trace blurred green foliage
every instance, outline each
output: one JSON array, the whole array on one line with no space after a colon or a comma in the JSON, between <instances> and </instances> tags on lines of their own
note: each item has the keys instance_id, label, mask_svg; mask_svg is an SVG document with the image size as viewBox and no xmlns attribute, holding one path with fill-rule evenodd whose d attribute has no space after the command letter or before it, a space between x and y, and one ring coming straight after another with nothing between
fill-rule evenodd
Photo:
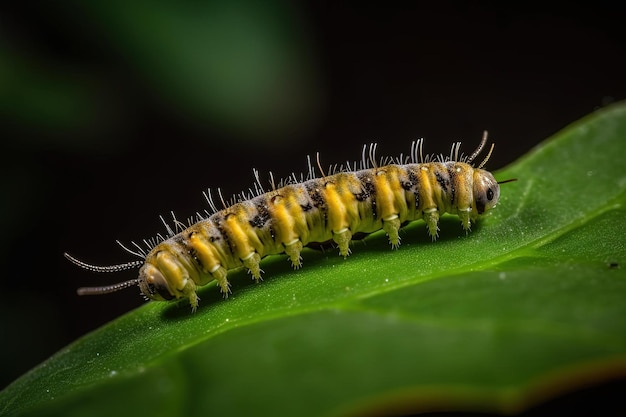
<instances>
[{"instance_id":1,"label":"blurred green foliage","mask_svg":"<svg viewBox=\"0 0 626 417\"><path fill-rule=\"evenodd\" d=\"M273 0L261 3L247 0L174 3L159 1L89 3L75 2L42 5L33 15L53 14L56 33L61 39L50 39L50 48L60 55L70 55L76 62L61 61L52 54L39 51L27 36L16 43L10 38L0 39L0 115L18 131L32 133L28 138L54 141L50 146L106 147L119 145L119 139L99 133L124 123L133 111L133 103L120 102L129 93L120 89L131 88L138 96L137 100L146 100L201 130L218 128L232 133L235 140L263 140L286 141L294 130L310 128L317 116L321 90L307 22L298 5ZM102 77L103 71L117 73L120 78Z\"/></svg>"}]
</instances>

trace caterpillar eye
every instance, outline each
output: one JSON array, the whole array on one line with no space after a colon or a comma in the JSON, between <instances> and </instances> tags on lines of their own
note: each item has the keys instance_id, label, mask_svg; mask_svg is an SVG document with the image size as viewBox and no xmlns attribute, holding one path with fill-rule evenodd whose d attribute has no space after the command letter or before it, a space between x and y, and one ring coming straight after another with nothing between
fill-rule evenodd
<instances>
[{"instance_id":1,"label":"caterpillar eye","mask_svg":"<svg viewBox=\"0 0 626 417\"><path fill-rule=\"evenodd\" d=\"M165 277L157 268L150 264L146 264L139 273L139 285L141 290L144 295L153 300L171 300L175 297L170 290L169 286Z\"/></svg>"}]
</instances>

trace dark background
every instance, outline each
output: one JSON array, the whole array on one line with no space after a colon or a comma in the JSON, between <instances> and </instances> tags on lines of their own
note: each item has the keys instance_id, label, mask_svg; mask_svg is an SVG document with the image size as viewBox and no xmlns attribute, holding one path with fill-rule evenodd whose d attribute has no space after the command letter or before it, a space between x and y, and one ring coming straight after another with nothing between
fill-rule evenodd
<instances>
[{"instance_id":1,"label":"dark background","mask_svg":"<svg viewBox=\"0 0 626 417\"><path fill-rule=\"evenodd\" d=\"M402 7L339 6L333 2L262 2L242 1L171 3L110 1L99 5L65 2L0 6L0 223L1 229L0 388L76 338L143 303L136 289L101 297L77 297L77 286L105 284L134 278L136 271L100 277L72 266L61 256L65 250L88 262L103 266L133 260L114 241L142 240L164 230L157 216L174 211L181 221L206 207L200 191L221 186L228 197L252 185L252 167L279 177L306 170L306 156L320 151L325 165L359 159L363 143L379 142L379 155L407 154L411 141L424 136L428 152L448 152L451 143L462 139L466 153L472 151L486 128L497 147L487 168L499 170L563 127L602 106L626 98L626 52L622 10L603 1L577 6L533 8L522 3L508 3L499 7L454 4Z\"/></svg>"}]
</instances>

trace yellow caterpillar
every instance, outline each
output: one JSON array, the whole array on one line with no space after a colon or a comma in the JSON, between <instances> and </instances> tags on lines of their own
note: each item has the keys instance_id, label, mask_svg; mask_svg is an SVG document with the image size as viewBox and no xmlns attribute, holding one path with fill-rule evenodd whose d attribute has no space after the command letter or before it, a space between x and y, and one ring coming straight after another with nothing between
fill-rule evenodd
<instances>
[{"instance_id":1,"label":"yellow caterpillar","mask_svg":"<svg viewBox=\"0 0 626 417\"><path fill-rule=\"evenodd\" d=\"M210 196L205 195L214 213L197 214L196 222L186 226L175 220L176 232L166 224L168 235L149 242L147 251L136 244L138 251L121 246L144 260L102 267L84 263L66 253L67 258L80 267L97 272L113 272L140 267L138 278L109 286L78 288L78 295L106 294L137 284L146 298L154 300L188 299L193 310L198 306L197 288L215 280L226 298L230 290L227 271L244 266L257 282L261 279L260 261L264 256L286 253L295 269L302 266L301 249L311 243L334 242L345 259L350 253L349 245L354 234L366 234L384 229L393 249L400 245L399 228L405 223L423 219L433 240L437 237L439 216L443 213L455 214L460 218L463 229L469 231L471 223L480 215L495 207L500 195L499 184L490 173L482 169L491 155L493 145L482 163L475 168L471 164L483 149L487 140L486 131L477 149L469 156L459 155L460 142L454 143L449 157L422 156L422 140L413 143L410 156L393 159L387 158L377 164L375 158L376 144L364 148L360 166L341 168L331 175L316 177L309 161L309 179L300 181L294 176L267 193L263 189L256 173L255 191L240 196L227 208L217 210Z\"/></svg>"}]
</instances>

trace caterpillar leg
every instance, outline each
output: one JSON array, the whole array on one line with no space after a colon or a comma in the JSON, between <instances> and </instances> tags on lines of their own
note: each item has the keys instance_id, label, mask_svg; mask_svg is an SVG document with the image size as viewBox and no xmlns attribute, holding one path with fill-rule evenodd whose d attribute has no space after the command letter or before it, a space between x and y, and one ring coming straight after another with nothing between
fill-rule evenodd
<instances>
[{"instance_id":1,"label":"caterpillar leg","mask_svg":"<svg viewBox=\"0 0 626 417\"><path fill-rule=\"evenodd\" d=\"M337 232L333 232L333 240L339 247L339 254L345 258L350 254L349 244L352 238L352 233L348 228L344 228Z\"/></svg>"},{"instance_id":2,"label":"caterpillar leg","mask_svg":"<svg viewBox=\"0 0 626 417\"><path fill-rule=\"evenodd\" d=\"M298 239L297 239L285 244L285 252L289 257L291 262L294 269L299 269L302 264L302 258L300 254L303 248L303 243Z\"/></svg>"},{"instance_id":3,"label":"caterpillar leg","mask_svg":"<svg viewBox=\"0 0 626 417\"><path fill-rule=\"evenodd\" d=\"M187 279L183 288L183 295L188 298L193 312L195 312L198 306L199 302L199 297L197 296L195 283L191 279Z\"/></svg>"},{"instance_id":4,"label":"caterpillar leg","mask_svg":"<svg viewBox=\"0 0 626 417\"><path fill-rule=\"evenodd\" d=\"M439 214L437 208L430 208L423 211L423 217L426 223L428 230L428 232L431 237L433 241L437 239L439 229L438 226Z\"/></svg>"},{"instance_id":5,"label":"caterpillar leg","mask_svg":"<svg viewBox=\"0 0 626 417\"><path fill-rule=\"evenodd\" d=\"M383 229L387 234L389 239L389 243L390 243L393 249L397 249L400 244L399 230L401 225L401 223L397 215L392 215L387 218L383 219Z\"/></svg>"},{"instance_id":6,"label":"caterpillar leg","mask_svg":"<svg viewBox=\"0 0 626 417\"><path fill-rule=\"evenodd\" d=\"M224 298L228 298L229 293L231 292L230 288L230 284L227 279L227 270L223 266L219 265L215 270L211 272L212 276L216 280L222 294Z\"/></svg>"},{"instance_id":7,"label":"caterpillar leg","mask_svg":"<svg viewBox=\"0 0 626 417\"><path fill-rule=\"evenodd\" d=\"M462 226L466 233L470 230L471 226L470 213L472 209L469 207L465 209L459 209L458 211L458 215L461 221Z\"/></svg>"},{"instance_id":8,"label":"caterpillar leg","mask_svg":"<svg viewBox=\"0 0 626 417\"><path fill-rule=\"evenodd\" d=\"M242 259L243 264L248 270L248 271L253 277L257 283L261 280L261 274L262 270L260 268L260 261L261 259L259 254L255 252L251 252L245 259Z\"/></svg>"}]
</instances>

